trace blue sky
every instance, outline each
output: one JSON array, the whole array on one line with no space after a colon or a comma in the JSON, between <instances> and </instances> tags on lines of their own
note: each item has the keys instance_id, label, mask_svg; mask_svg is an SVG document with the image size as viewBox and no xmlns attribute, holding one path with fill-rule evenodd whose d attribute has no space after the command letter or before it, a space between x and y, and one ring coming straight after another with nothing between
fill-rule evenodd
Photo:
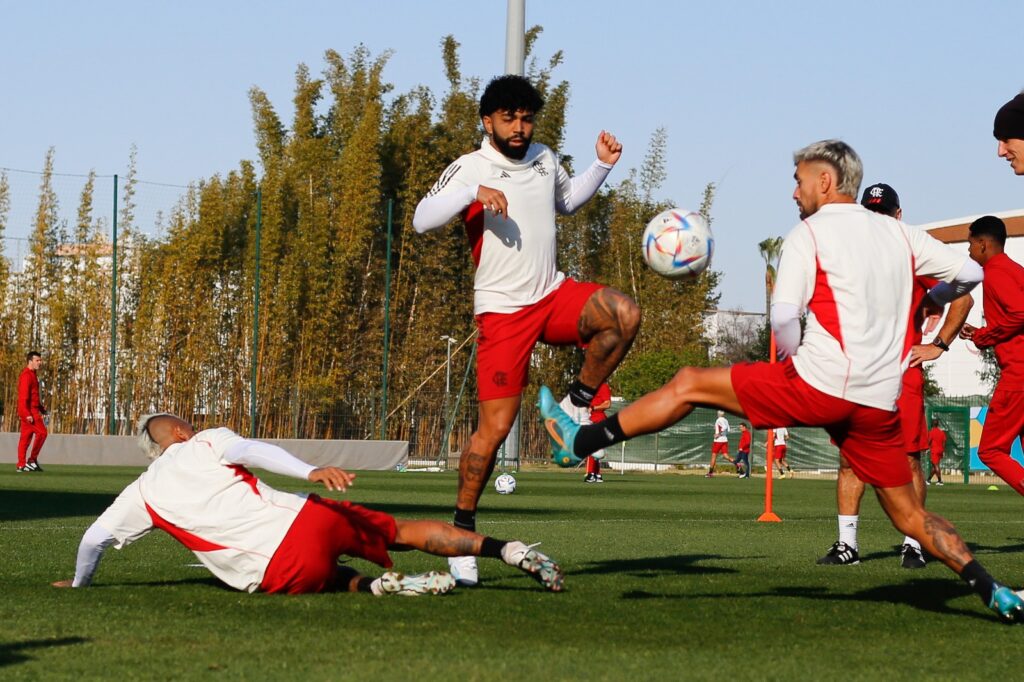
<instances>
[{"instance_id":1,"label":"blue sky","mask_svg":"<svg viewBox=\"0 0 1024 682\"><path fill-rule=\"evenodd\" d=\"M616 182L641 163L652 132L661 125L668 130L668 178L659 195L683 207L697 207L705 182L720 184L713 212L723 307L762 308L762 267L755 245L765 237L785 234L798 219L792 198L792 152L809 142L836 136L855 146L866 164L865 183L886 181L900 192L907 221L921 223L975 214L1024 208L1024 185L996 155L991 130L994 110L1024 87L1019 27L1024 25L1024 3L1012 0L983 2L702 2L527 0L527 24L545 27L535 51L542 60L561 48L566 60L555 74L572 84L566 150L582 161L592 158L595 135L604 127L623 139L626 154L611 179ZM0 167L40 170L47 147L55 146L58 172L123 174L131 144L138 145L139 178L178 185L237 168L239 160L255 158L247 90L254 84L264 89L289 121L295 68L301 61L319 74L328 47L347 55L360 42L373 52L395 51L384 74L399 93L423 83L440 96L445 88L438 42L449 32L460 42L463 74L487 79L503 70L506 0L378 0L374 2L121 2L3 2L0 34ZM11 174L15 206L7 236L17 236L33 203L37 177ZM65 213L72 216L80 179L64 178L61 185ZM167 201L177 190L153 186L140 188L140 203Z\"/></svg>"}]
</instances>

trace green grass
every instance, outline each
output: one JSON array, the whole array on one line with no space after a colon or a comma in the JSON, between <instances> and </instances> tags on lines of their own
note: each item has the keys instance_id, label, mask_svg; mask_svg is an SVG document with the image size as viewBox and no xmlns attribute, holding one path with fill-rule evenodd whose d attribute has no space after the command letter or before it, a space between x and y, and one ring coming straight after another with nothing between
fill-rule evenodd
<instances>
[{"instance_id":1,"label":"green grass","mask_svg":"<svg viewBox=\"0 0 1024 682\"><path fill-rule=\"evenodd\" d=\"M583 485L577 473L521 473L515 496L484 495L479 530L497 537L538 541L566 569L566 593L550 594L518 572L495 561L482 561L484 586L440 598L388 599L339 594L292 597L243 594L221 587L182 546L156 532L122 551L109 550L91 589L58 590L48 583L71 576L80 534L137 472L123 468L52 466L43 474L0 473L0 624L0 678L417 680L530 679L686 680L807 679L987 679L1016 674L1024 627L1001 626L959 579L937 562L920 571L901 570L893 548L900 540L869 495L862 512L860 545L866 560L856 567L819 567L813 563L835 538L834 482L789 480L776 483L779 525L755 522L763 506L763 481L667 475L608 475L604 486ZM1015 585L1021 582L1024 502L1005 487L992 493L979 486L949 485L930 489L930 506L956 523L981 560L996 577ZM407 518L449 518L455 490L454 474L360 473L349 499ZM444 566L444 560L410 552L394 555L398 569L412 572ZM297 481L266 477L283 490L314 489Z\"/></svg>"}]
</instances>

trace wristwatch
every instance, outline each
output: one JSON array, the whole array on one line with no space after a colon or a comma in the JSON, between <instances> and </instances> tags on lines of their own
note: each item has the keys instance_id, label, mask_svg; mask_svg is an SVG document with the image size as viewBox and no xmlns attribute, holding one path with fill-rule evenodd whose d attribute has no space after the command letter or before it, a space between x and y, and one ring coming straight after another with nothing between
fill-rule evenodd
<instances>
[{"instance_id":1,"label":"wristwatch","mask_svg":"<svg viewBox=\"0 0 1024 682\"><path fill-rule=\"evenodd\" d=\"M940 338L942 337L936 336L933 341L932 344L938 347L944 351L949 351L949 345Z\"/></svg>"}]
</instances>

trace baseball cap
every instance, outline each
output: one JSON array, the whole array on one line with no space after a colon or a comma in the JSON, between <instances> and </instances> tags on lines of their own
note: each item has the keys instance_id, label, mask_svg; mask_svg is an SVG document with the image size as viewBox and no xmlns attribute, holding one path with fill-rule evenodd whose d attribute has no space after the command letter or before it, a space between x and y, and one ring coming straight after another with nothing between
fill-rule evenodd
<instances>
[{"instance_id":1,"label":"baseball cap","mask_svg":"<svg viewBox=\"0 0 1024 682\"><path fill-rule=\"evenodd\" d=\"M875 212L894 217L897 211L900 207L899 197L895 190L890 186L884 183L877 183L866 188L861 199L861 205L870 210Z\"/></svg>"}]
</instances>

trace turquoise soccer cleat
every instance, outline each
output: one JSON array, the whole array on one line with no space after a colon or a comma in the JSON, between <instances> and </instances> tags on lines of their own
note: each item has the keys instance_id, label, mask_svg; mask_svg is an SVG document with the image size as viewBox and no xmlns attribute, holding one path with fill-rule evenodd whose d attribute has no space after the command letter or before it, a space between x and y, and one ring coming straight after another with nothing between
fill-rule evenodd
<instances>
[{"instance_id":1,"label":"turquoise soccer cleat","mask_svg":"<svg viewBox=\"0 0 1024 682\"><path fill-rule=\"evenodd\" d=\"M1011 623L1024 621L1024 600L1019 593L1014 592L1011 588L997 585L995 590L993 590L989 606L1004 622Z\"/></svg>"},{"instance_id":2,"label":"turquoise soccer cleat","mask_svg":"<svg viewBox=\"0 0 1024 682\"><path fill-rule=\"evenodd\" d=\"M546 386L542 386L539 392L537 405L552 445L552 461L562 467L569 467L577 465L582 461L580 457L576 456L573 449L574 439L580 427L574 420L559 407L550 390Z\"/></svg>"}]
</instances>

